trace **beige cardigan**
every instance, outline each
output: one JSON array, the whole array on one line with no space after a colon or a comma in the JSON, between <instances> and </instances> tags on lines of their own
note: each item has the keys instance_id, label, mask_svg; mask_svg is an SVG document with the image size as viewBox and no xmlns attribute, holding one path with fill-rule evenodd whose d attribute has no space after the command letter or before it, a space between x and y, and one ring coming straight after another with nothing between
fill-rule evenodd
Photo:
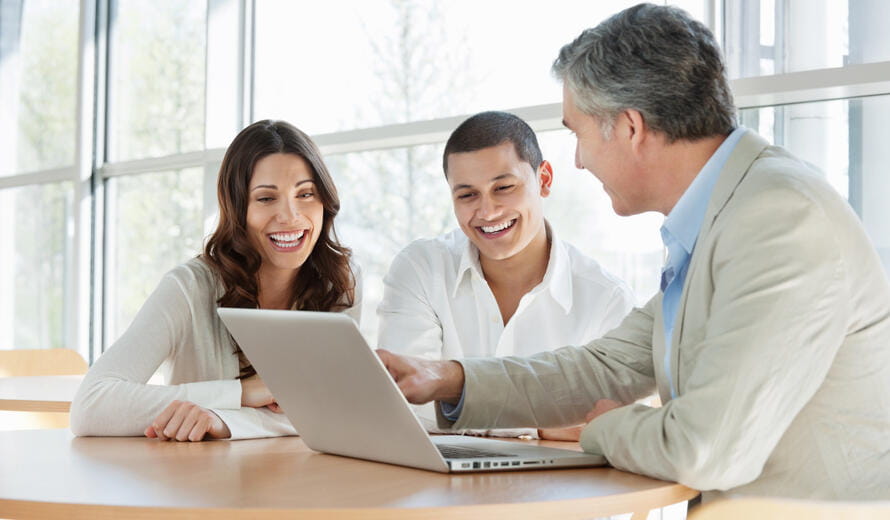
<instances>
[{"instance_id":1,"label":"beige cardigan","mask_svg":"<svg viewBox=\"0 0 890 520\"><path fill-rule=\"evenodd\" d=\"M860 222L845 201L807 165L750 132L743 137L728 160L715 187L692 257L675 323L670 368L679 396L671 401L664 366L664 336L660 294L628 316L617 329L583 347L570 347L525 358L463 359L466 378L464 409L454 428L570 425L579 422L600 397L629 403L657 388L664 405L658 409L634 404L605 413L585 428L580 441L585 451L604 454L613 466L705 490L707 500L723 493L840 499L890 499L890 285L877 255Z\"/></svg>"},{"instance_id":2,"label":"beige cardigan","mask_svg":"<svg viewBox=\"0 0 890 520\"><path fill-rule=\"evenodd\" d=\"M70 415L72 433L82 436L140 436L153 419L174 400L190 401L214 411L227 425L234 439L294 435L295 430L285 416L262 408L241 407L241 386L238 380L239 364L232 340L216 312L216 301L224 291L208 266L201 259L193 259L168 272L140 310L127 330L90 368L72 403ZM347 311L357 322L360 316L360 283L357 283L355 305ZM159 368L168 385L151 385L146 383Z\"/></svg>"}]
</instances>

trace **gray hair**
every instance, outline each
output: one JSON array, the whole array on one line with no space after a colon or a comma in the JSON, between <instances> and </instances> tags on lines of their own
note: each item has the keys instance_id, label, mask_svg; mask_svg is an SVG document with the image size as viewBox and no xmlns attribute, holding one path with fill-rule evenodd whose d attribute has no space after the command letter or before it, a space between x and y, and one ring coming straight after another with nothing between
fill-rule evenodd
<instances>
[{"instance_id":1,"label":"gray hair","mask_svg":"<svg viewBox=\"0 0 890 520\"><path fill-rule=\"evenodd\" d=\"M606 138L610 138L615 119L623 110L632 109L639 111L650 128L666 135L669 141L692 140L731 133L736 124L736 112L720 50L710 30L679 8L649 4L640 4L620 12L592 28L586 30L572 42L563 46L552 68L554 75L565 84L572 94L578 110L598 118Z\"/></svg>"}]
</instances>

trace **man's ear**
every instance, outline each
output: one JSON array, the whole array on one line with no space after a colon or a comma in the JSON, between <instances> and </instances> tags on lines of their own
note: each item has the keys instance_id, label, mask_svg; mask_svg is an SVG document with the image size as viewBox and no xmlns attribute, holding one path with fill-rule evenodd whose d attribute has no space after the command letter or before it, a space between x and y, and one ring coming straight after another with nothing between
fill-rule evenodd
<instances>
[{"instance_id":1,"label":"man's ear","mask_svg":"<svg viewBox=\"0 0 890 520\"><path fill-rule=\"evenodd\" d=\"M625 124L626 135L630 142L631 147L636 151L644 143L650 131L642 114L638 110L632 109L626 109L619 116Z\"/></svg>"},{"instance_id":2,"label":"man's ear","mask_svg":"<svg viewBox=\"0 0 890 520\"><path fill-rule=\"evenodd\" d=\"M548 161L543 160L538 168L537 175L540 186L540 193L542 197L547 197L550 193L554 175L552 167Z\"/></svg>"}]
</instances>

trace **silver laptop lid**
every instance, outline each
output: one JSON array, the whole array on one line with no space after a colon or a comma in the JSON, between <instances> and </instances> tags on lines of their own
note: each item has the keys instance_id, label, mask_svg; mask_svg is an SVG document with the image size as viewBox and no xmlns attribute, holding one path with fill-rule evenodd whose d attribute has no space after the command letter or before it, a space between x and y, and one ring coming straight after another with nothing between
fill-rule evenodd
<instances>
[{"instance_id":1,"label":"silver laptop lid","mask_svg":"<svg viewBox=\"0 0 890 520\"><path fill-rule=\"evenodd\" d=\"M307 445L313 450L439 471L448 471L448 467L380 360L367 344L350 317L342 313L219 308L218 313Z\"/></svg>"}]
</instances>

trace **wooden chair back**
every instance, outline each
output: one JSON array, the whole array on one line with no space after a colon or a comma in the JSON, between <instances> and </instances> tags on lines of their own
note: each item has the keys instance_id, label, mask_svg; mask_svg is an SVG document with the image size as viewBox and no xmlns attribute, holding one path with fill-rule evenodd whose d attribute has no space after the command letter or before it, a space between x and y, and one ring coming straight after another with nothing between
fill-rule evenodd
<instances>
[{"instance_id":1,"label":"wooden chair back","mask_svg":"<svg viewBox=\"0 0 890 520\"><path fill-rule=\"evenodd\" d=\"M0 377L10 377L48 375L77 375L86 373L88 366L84 359L75 351L63 348L56 349L32 349L0 350Z\"/></svg>"}]
</instances>

